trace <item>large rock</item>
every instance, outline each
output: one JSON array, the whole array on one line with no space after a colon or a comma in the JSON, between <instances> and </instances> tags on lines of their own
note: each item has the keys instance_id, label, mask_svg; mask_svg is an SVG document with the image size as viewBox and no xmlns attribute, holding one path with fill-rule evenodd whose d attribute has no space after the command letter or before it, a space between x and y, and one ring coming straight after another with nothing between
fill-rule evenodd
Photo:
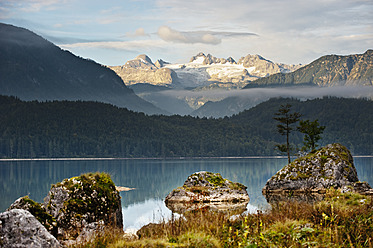
<instances>
[{"instance_id":1,"label":"large rock","mask_svg":"<svg viewBox=\"0 0 373 248\"><path fill-rule=\"evenodd\" d=\"M62 247L55 237L49 233L47 229L29 212L27 210L19 209L14 209L1 213L0 214L0 247L28 247L39 247L43 248L52 247Z\"/></svg>"},{"instance_id":2,"label":"large rock","mask_svg":"<svg viewBox=\"0 0 373 248\"><path fill-rule=\"evenodd\" d=\"M55 219L50 214L46 212L43 205L39 203L34 201L27 196L23 196L25 197L21 197L14 202L7 210L8 211L15 209L21 209L26 210L32 214L53 236L57 237L57 223Z\"/></svg>"},{"instance_id":3,"label":"large rock","mask_svg":"<svg viewBox=\"0 0 373 248\"><path fill-rule=\"evenodd\" d=\"M203 207L209 206L210 207L219 209L239 208L246 208L246 206L249 201L249 196L246 190L247 187L239 183L232 182L224 178L218 173L214 173L202 171L195 173L188 177L183 186L173 190L170 194L168 194L165 200L167 207L174 211L179 212L186 209L192 209L198 204Z\"/></svg>"},{"instance_id":4,"label":"large rock","mask_svg":"<svg viewBox=\"0 0 373 248\"><path fill-rule=\"evenodd\" d=\"M121 202L119 193L116 189L114 184L109 175L105 173L88 173L81 176L63 180L63 181L52 186L47 196L44 200L44 207L49 214L57 221L58 231L58 237L61 239L81 239L82 235L87 236L91 233L97 231L100 227L109 226L122 229L123 227Z\"/></svg>"},{"instance_id":5,"label":"large rock","mask_svg":"<svg viewBox=\"0 0 373 248\"><path fill-rule=\"evenodd\" d=\"M280 194L291 195L310 193L317 193L321 194L325 193L327 189L331 188L338 189L342 191L354 191L359 193L368 194L372 193L371 187L365 182L359 182L356 170L354 165L352 156L347 148L339 144L331 144L324 147L312 154L297 159L283 168L268 180L262 191L268 199L272 195Z\"/></svg>"}]
</instances>

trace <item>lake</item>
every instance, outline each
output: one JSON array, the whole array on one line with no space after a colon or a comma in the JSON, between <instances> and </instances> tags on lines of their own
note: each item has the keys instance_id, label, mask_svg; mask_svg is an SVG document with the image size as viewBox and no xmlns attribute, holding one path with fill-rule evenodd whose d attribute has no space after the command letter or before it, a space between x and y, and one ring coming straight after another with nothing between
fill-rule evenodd
<instances>
[{"instance_id":1,"label":"lake","mask_svg":"<svg viewBox=\"0 0 373 248\"><path fill-rule=\"evenodd\" d=\"M0 211L3 211L18 198L27 195L32 199L41 203L49 190L51 185L64 179L79 175L86 172L109 172L116 186L124 186L136 189L121 193L124 224L125 229L137 229L148 223L169 217L172 213L165 206L163 201L166 195L178 186L182 186L187 177L197 171L219 172L224 178L246 185L250 198L250 202L248 206L248 211L255 211L259 208L263 208L267 206L265 199L260 192L267 180L287 163L287 158L267 157L263 158L222 158L200 159L113 159L91 160L44 160L8 161L0 160ZM373 157L355 157L354 160L359 179L373 185Z\"/></svg>"}]
</instances>

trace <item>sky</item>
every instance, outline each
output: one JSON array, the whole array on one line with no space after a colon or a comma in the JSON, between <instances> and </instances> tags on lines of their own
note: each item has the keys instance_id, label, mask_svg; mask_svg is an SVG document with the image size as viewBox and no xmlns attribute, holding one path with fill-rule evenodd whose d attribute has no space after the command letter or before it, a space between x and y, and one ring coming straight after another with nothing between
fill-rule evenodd
<instances>
[{"instance_id":1,"label":"sky","mask_svg":"<svg viewBox=\"0 0 373 248\"><path fill-rule=\"evenodd\" d=\"M45 38L64 49L84 58L88 58L105 65L121 65L140 54L147 54L153 61L160 59L174 63L186 63L193 56L200 52L209 53L218 58L232 57L236 60L249 54L258 54L274 62L290 64L307 64L324 55L333 54L343 55L360 54L373 47L373 0L187 0L105 0L0 0L0 22L26 28Z\"/></svg>"}]
</instances>

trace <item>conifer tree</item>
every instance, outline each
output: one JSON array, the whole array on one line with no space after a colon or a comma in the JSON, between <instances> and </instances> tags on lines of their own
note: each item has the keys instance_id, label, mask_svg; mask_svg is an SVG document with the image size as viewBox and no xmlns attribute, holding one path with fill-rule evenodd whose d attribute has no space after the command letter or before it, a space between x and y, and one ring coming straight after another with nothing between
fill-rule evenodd
<instances>
[{"instance_id":1,"label":"conifer tree","mask_svg":"<svg viewBox=\"0 0 373 248\"><path fill-rule=\"evenodd\" d=\"M314 152L317 146L317 142L321 139L321 135L323 132L325 128L325 126L320 126L318 119L314 120L315 121L305 120L306 121L301 120L297 129L302 133L305 134L303 143L304 145L303 150L309 150L312 152Z\"/></svg>"},{"instance_id":2,"label":"conifer tree","mask_svg":"<svg viewBox=\"0 0 373 248\"><path fill-rule=\"evenodd\" d=\"M291 106L290 104L280 105L279 111L275 113L276 117L272 118L276 120L281 123L277 125L277 129L280 134L284 136L286 136L286 143L284 144L280 144L276 145L277 149L281 152L287 153L288 159L288 163L291 163L290 154L291 147L290 145L289 136L292 131L295 130L293 126L297 121L298 123L300 116L301 118L301 114L297 112L292 113L291 110Z\"/></svg>"}]
</instances>

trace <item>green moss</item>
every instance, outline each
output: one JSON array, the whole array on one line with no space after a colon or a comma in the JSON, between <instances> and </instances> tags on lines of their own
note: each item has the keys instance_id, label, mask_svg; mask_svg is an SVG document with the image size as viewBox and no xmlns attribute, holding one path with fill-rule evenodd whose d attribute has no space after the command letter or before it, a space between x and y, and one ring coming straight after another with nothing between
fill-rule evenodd
<instances>
[{"instance_id":1,"label":"green moss","mask_svg":"<svg viewBox=\"0 0 373 248\"><path fill-rule=\"evenodd\" d=\"M24 206L24 208L30 212L41 224L55 236L57 235L56 220L49 214L46 211L42 206L41 204L34 201L27 196L24 196L21 200L20 205Z\"/></svg>"},{"instance_id":2,"label":"green moss","mask_svg":"<svg viewBox=\"0 0 373 248\"><path fill-rule=\"evenodd\" d=\"M90 216L88 221L93 221L102 220L106 223L109 223L113 221L112 217L118 206L118 202L120 202L120 198L119 193L115 190L115 185L111 179L109 174L105 173L100 173L88 173L68 179L63 180L62 182L52 186L53 187L63 187L68 191L69 199L64 202L64 207L62 210L67 216L62 224L68 226L71 219L79 220L85 216Z\"/></svg>"},{"instance_id":3,"label":"green moss","mask_svg":"<svg viewBox=\"0 0 373 248\"><path fill-rule=\"evenodd\" d=\"M225 181L219 173L213 174L214 173L208 174L206 180L216 187L220 187L225 185Z\"/></svg>"},{"instance_id":4,"label":"green moss","mask_svg":"<svg viewBox=\"0 0 373 248\"><path fill-rule=\"evenodd\" d=\"M240 190L245 189L247 188L243 185L239 183L231 182L230 180L226 179L225 179L218 173L206 172L205 174L206 176L207 177L203 178L201 174L199 173L195 173L190 176L191 177L198 177L198 180L193 181L194 186L192 187L183 186L183 189L189 191L193 192L193 187L201 187L197 185L200 183L197 181L200 181L204 179L207 181L211 184L214 189L228 186L230 189L235 190ZM204 192L208 191L207 190L207 187L202 187L205 188Z\"/></svg>"}]
</instances>

